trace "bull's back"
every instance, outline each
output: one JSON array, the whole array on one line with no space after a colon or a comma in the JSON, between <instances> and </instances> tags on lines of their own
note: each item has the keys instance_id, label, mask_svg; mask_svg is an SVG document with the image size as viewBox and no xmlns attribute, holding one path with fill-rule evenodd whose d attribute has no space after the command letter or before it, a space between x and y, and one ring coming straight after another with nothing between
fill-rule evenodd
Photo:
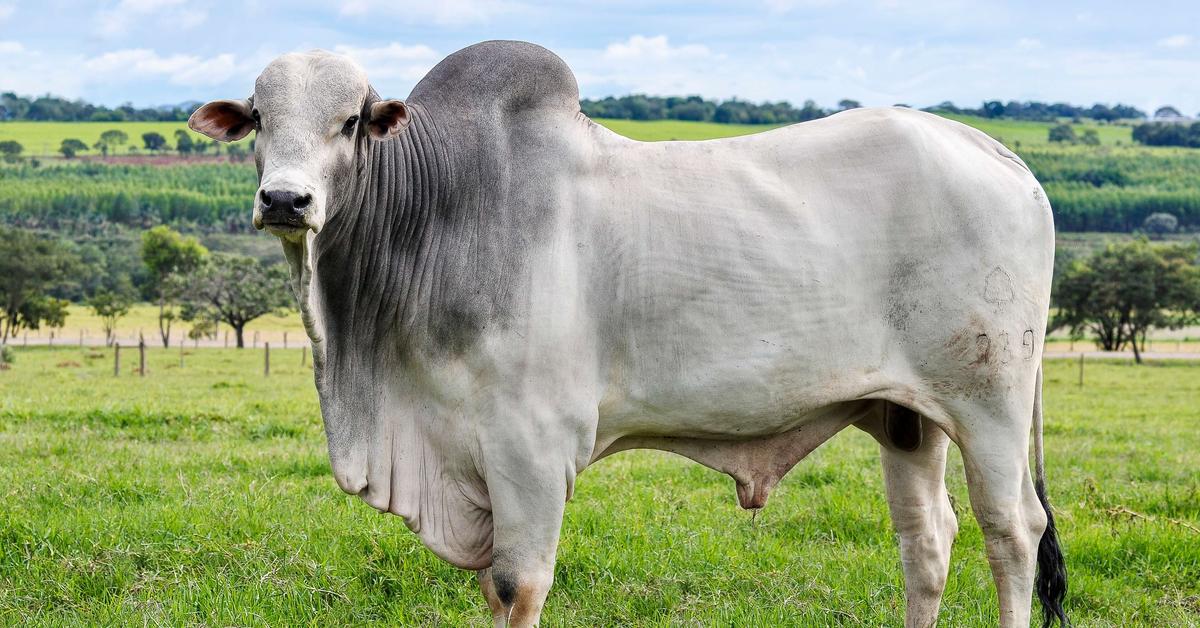
<instances>
[{"instance_id":1,"label":"bull's back","mask_svg":"<svg viewBox=\"0 0 1200 628\"><path fill-rule=\"evenodd\" d=\"M779 418L865 395L900 380L939 377L976 357L970 344L981 334L1005 340L1018 359L1029 359L1028 339L1040 356L1052 262L1052 227L1042 191L1022 163L990 138L950 122L911 112L868 111L731 140L648 144L618 142L614 149L623 154L602 208L619 245L620 291L605 319L621 321L604 345L614 347L610 407L615 413L659 414L663 427L692 421L700 432L734 421L738 430L777 430Z\"/></svg>"}]
</instances>

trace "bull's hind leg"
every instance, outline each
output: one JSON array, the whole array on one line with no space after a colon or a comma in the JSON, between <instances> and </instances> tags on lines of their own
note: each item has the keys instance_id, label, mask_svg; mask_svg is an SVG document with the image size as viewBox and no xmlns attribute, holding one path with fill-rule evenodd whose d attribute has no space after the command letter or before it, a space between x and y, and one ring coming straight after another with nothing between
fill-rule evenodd
<instances>
[{"instance_id":1,"label":"bull's hind leg","mask_svg":"<svg viewBox=\"0 0 1200 628\"><path fill-rule=\"evenodd\" d=\"M957 530L957 523L944 482L946 457L950 440L943 431L927 419L913 413L905 419L915 423L906 427L897 424L895 412L888 412L887 416L859 424L879 441L888 503L894 527L900 538L900 550L905 582L906 604L905 626L909 628L932 626L936 624L941 598L947 578L951 549ZM905 438L899 435L918 434L918 438Z\"/></svg>"},{"instance_id":2,"label":"bull's hind leg","mask_svg":"<svg viewBox=\"0 0 1200 628\"><path fill-rule=\"evenodd\" d=\"M1032 395L1010 394L993 399L951 404L957 435L955 439L962 452L972 508L984 535L988 557L997 589L1001 627L1029 626L1039 543L1047 526L1047 515L1036 493L1028 459L1029 436L1032 418Z\"/></svg>"}]
</instances>

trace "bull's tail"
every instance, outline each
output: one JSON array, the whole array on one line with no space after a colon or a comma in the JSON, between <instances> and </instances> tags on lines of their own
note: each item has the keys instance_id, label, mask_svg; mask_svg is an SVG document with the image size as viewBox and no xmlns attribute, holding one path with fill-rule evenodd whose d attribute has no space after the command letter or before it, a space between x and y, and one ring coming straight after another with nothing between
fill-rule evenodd
<instances>
[{"instance_id":1,"label":"bull's tail","mask_svg":"<svg viewBox=\"0 0 1200 628\"><path fill-rule=\"evenodd\" d=\"M1047 526L1039 543L1037 561L1036 591L1042 607L1044 623L1042 628L1048 628L1057 619L1062 627L1070 626L1063 607L1068 585L1067 573L1063 554L1058 539L1054 517L1045 492L1045 479L1043 437L1042 387L1043 381L1042 366L1037 372L1032 426L1035 455L1035 490L1047 518Z\"/></svg>"}]
</instances>

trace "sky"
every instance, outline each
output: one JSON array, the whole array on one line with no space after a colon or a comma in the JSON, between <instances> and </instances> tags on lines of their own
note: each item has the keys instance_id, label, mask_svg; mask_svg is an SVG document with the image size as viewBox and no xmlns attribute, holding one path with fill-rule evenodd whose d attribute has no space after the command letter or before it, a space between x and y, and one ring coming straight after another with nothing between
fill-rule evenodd
<instances>
[{"instance_id":1,"label":"sky","mask_svg":"<svg viewBox=\"0 0 1200 628\"><path fill-rule=\"evenodd\" d=\"M575 71L584 98L635 93L800 102L810 99L827 108L848 97L869 105L932 105L948 100L967 107L992 99L1131 104L1148 111L1169 103L1189 115L1200 113L1200 2L1088 2L956 0L758 0L738 1L568 0L349 0L342 2L251 0L224 2L213 0L0 0L0 90L29 95L49 93L110 105L131 102L139 107L250 95L256 74L277 54L323 47L358 59L382 96L404 98L427 70L451 52L485 39L518 39L538 43L558 53Z\"/></svg>"}]
</instances>

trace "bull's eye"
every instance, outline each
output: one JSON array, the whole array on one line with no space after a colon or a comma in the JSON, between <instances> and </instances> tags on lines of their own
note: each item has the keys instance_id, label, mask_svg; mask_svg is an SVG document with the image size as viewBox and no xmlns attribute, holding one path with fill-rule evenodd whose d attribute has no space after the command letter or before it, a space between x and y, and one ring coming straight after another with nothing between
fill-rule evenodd
<instances>
[{"instance_id":1,"label":"bull's eye","mask_svg":"<svg viewBox=\"0 0 1200 628\"><path fill-rule=\"evenodd\" d=\"M260 113L257 109L253 109L251 114L256 132L261 132L262 126Z\"/></svg>"},{"instance_id":2,"label":"bull's eye","mask_svg":"<svg viewBox=\"0 0 1200 628\"><path fill-rule=\"evenodd\" d=\"M359 120L359 116L352 116L347 119L342 128L342 134L348 137L352 136L357 126Z\"/></svg>"}]
</instances>

